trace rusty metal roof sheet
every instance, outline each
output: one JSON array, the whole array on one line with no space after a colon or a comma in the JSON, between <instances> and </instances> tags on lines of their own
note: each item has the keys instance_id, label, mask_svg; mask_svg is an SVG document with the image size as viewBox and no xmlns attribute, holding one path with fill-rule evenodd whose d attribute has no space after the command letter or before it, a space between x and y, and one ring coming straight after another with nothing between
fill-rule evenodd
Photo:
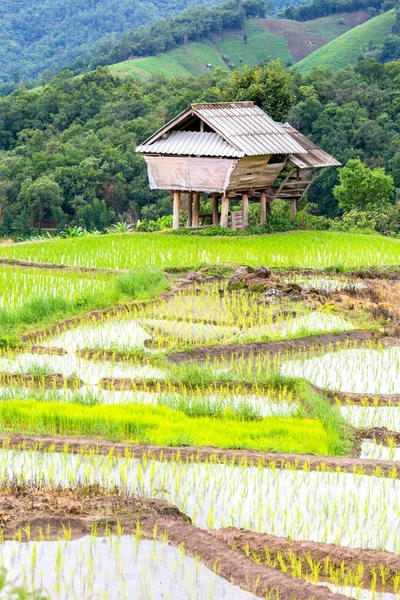
<instances>
[{"instance_id":1,"label":"rusty metal roof sheet","mask_svg":"<svg viewBox=\"0 0 400 600\"><path fill-rule=\"evenodd\" d=\"M306 150L306 154L300 154L294 153L289 155L289 159L293 164L301 169L317 168L321 168L333 166L341 166L341 163L334 158L299 132L289 124L285 123L283 127L291 137L297 141Z\"/></svg>"},{"instance_id":2,"label":"rusty metal roof sheet","mask_svg":"<svg viewBox=\"0 0 400 600\"><path fill-rule=\"evenodd\" d=\"M224 139L218 133L206 132L172 131L167 138L161 137L151 144L143 144L137 148L137 151L147 154L180 155L239 158L244 156L244 152L235 148Z\"/></svg>"},{"instance_id":3,"label":"rusty metal roof sheet","mask_svg":"<svg viewBox=\"0 0 400 600\"><path fill-rule=\"evenodd\" d=\"M191 104L192 111L201 118L219 134L247 156L274 154L306 153L305 149L279 124L273 121L262 109L250 102L235 102L232 103Z\"/></svg>"}]
</instances>

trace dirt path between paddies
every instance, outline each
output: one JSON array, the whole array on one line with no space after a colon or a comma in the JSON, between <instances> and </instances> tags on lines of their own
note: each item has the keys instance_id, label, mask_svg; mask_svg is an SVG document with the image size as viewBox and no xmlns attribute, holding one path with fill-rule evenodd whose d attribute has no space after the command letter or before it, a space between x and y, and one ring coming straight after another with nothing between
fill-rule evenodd
<instances>
[{"instance_id":1,"label":"dirt path between paddies","mask_svg":"<svg viewBox=\"0 0 400 600\"><path fill-rule=\"evenodd\" d=\"M282 267L272 267L271 270L276 274L288 275L317 276L327 278L346 278L359 279L382 280L393 281L400 280L400 267L396 265L379 265L375 266L363 266L350 268L342 270L335 267L322 268Z\"/></svg>"},{"instance_id":2,"label":"dirt path between paddies","mask_svg":"<svg viewBox=\"0 0 400 600\"><path fill-rule=\"evenodd\" d=\"M122 269L102 268L79 266L73 266L65 264L51 263L35 262L12 258L0 257L0 265L6 265L23 267L32 269L60 270L78 273L101 273L113 275L128 273L131 271L127 269L123 270Z\"/></svg>"},{"instance_id":3,"label":"dirt path between paddies","mask_svg":"<svg viewBox=\"0 0 400 600\"><path fill-rule=\"evenodd\" d=\"M265 561L266 551L273 561L280 555L287 565L290 573L291 557L293 553L302 564L302 572L306 573L311 569L307 559L311 557L313 561L324 566L325 562L329 560L329 566L341 570L343 564L347 570L357 573L360 563L365 567L362 579L364 584L370 583L378 574L378 580L381 568L386 570L385 577L387 584L393 584L395 576L400 574L400 555L384 551L349 548L327 543L308 541L296 541L267 534L255 533L234 528L225 528L211 532L216 538L221 539L242 552L255 554ZM319 575L324 576L324 567Z\"/></svg>"},{"instance_id":4,"label":"dirt path between paddies","mask_svg":"<svg viewBox=\"0 0 400 600\"><path fill-rule=\"evenodd\" d=\"M329 268L275 267L270 267L272 272L276 274L289 275L296 275L329 277L333 278L338 277L344 277L362 279L400 280L400 268L397 266L391 266L380 265L376 266L361 266L342 271L333 267ZM93 267L55 263L36 262L9 257L0 257L0 264L36 269L58 270L62 270L80 273L108 273L111 275L127 273L134 269L121 269L101 267ZM167 267L164 269L165 273L177 274L193 271L197 271L202 267L222 267L227 266L235 269L246 265L233 263L220 263L215 265L190 265L179 267Z\"/></svg>"},{"instance_id":5,"label":"dirt path between paddies","mask_svg":"<svg viewBox=\"0 0 400 600\"><path fill-rule=\"evenodd\" d=\"M339 403L340 405L347 406L356 405L354 406L376 407L400 406L400 394L377 394L359 393L343 392L336 390L332 390L324 388L319 388L316 386L312 386L315 390L326 395L333 404Z\"/></svg>"},{"instance_id":6,"label":"dirt path between paddies","mask_svg":"<svg viewBox=\"0 0 400 600\"><path fill-rule=\"evenodd\" d=\"M50 526L50 539L63 539L66 530L72 539L77 539L96 531L96 535L108 535L119 530L126 534L138 534L137 524L140 523L140 536L149 539L168 540L169 544L176 547L182 545L186 554L192 557L199 557L202 563L222 577L261 598L276 596L283 600L346 600L346 596L332 593L328 589L305 582L266 565L257 565L242 552L234 550L226 541L192 525L189 519L176 508L161 500L151 500L102 493L94 488L79 491L65 490L38 490L34 488L12 488L0 494L0 511L3 521L3 539L13 539L19 530L25 540L27 530L30 538L40 540Z\"/></svg>"},{"instance_id":7,"label":"dirt path between paddies","mask_svg":"<svg viewBox=\"0 0 400 600\"><path fill-rule=\"evenodd\" d=\"M0 510L4 540L14 539L19 532L22 539L41 540L44 532L47 540L65 539L65 530L73 540L95 533L97 536L121 533L137 535L146 539L168 540L169 544L176 547L183 543L185 553L198 558L211 569L215 568L220 576L264 598L266 592L279 590L280 597L288 599L308 600L312 597L330 600L345 598L340 595L334 595L323 587L319 588L265 564L257 564L246 555L250 552L263 557L267 548L273 560L279 552L285 561L292 552L303 564L303 571L307 569L307 554L314 562L323 563L328 559L331 566L355 571L360 564L364 564L364 582L368 583L372 579L374 569L378 573L385 568L388 584L400 571L400 556L388 552L349 548L317 542L297 541L230 528L213 531L205 531L193 526L189 518L176 507L160 499L145 499L102 490L95 486L79 490L39 489L33 486L10 487L0 489Z\"/></svg>"},{"instance_id":8,"label":"dirt path between paddies","mask_svg":"<svg viewBox=\"0 0 400 600\"><path fill-rule=\"evenodd\" d=\"M205 462L244 466L255 466L265 468L327 472L339 472L370 476L400 478L400 461L388 460L364 459L349 457L334 457L281 453L272 453L260 451L244 450L229 450L206 446L196 446L174 447L137 444L125 442L116 442L97 438L79 437L33 436L22 434L2 433L0 437L0 442L3 448L21 449L32 449L74 453L91 452L104 455L109 453L118 454L122 456L129 452L132 457L152 459L159 461L198 462Z\"/></svg>"},{"instance_id":9,"label":"dirt path between paddies","mask_svg":"<svg viewBox=\"0 0 400 600\"><path fill-rule=\"evenodd\" d=\"M374 440L378 444L387 446L390 444L388 443L400 446L400 432L392 431L385 427L379 427L364 428L366 429L360 428L355 431L359 440L367 439Z\"/></svg>"},{"instance_id":10,"label":"dirt path between paddies","mask_svg":"<svg viewBox=\"0 0 400 600\"><path fill-rule=\"evenodd\" d=\"M242 380L216 380L208 384L190 383L190 381L181 382L177 379L157 379L153 378L143 379L117 378L101 378L98 385L102 389L116 391L128 391L158 393L176 393L187 394L188 390L192 394L198 394L203 395L230 392L234 394L244 393L263 396L275 393L280 390L267 383ZM325 395L332 404L340 404L346 406L352 405L373 406L400 406L400 394L371 394L342 392L319 387L309 382L310 387L319 395Z\"/></svg>"},{"instance_id":11,"label":"dirt path between paddies","mask_svg":"<svg viewBox=\"0 0 400 600\"><path fill-rule=\"evenodd\" d=\"M233 358L248 357L253 355L264 354L272 358L277 355L283 355L289 352L303 352L315 348L315 349L328 348L335 350L350 343L361 344L368 341L381 341L383 333L376 330L354 330L354 331L335 333L329 333L298 338L291 338L268 342L256 342L250 343L204 346L195 347L187 351L174 352L167 355L168 361L173 364L182 364L188 362L203 362L210 360L221 358Z\"/></svg>"}]
</instances>

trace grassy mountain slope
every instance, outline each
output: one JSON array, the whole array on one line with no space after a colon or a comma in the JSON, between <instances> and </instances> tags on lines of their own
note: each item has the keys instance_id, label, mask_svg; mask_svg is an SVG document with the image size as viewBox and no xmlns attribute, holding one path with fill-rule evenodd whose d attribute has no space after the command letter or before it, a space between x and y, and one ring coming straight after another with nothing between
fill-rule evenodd
<instances>
[{"instance_id":1,"label":"grassy mountain slope","mask_svg":"<svg viewBox=\"0 0 400 600\"><path fill-rule=\"evenodd\" d=\"M324 66L337 70L345 67L349 64L356 64L361 54L368 49L369 45L381 44L389 34L395 19L395 13L392 9L391 11L383 13L345 33L314 52L298 63L298 67L301 73L307 73L313 66Z\"/></svg>"},{"instance_id":2,"label":"grassy mountain slope","mask_svg":"<svg viewBox=\"0 0 400 600\"><path fill-rule=\"evenodd\" d=\"M201 43L191 43L161 55L125 61L111 66L111 71L121 76L136 74L141 76L165 73L168 76L197 76L207 71L206 64L211 64L213 68L239 67L245 64L252 66L270 58L280 58L283 63L297 62L324 45L368 19L369 15L364 10L353 13L342 13L306 22L299 22L282 19L250 19L246 21L243 30L232 31L214 37L209 41ZM339 18L344 18L345 24L338 23ZM245 44L244 39L245 34L247 39Z\"/></svg>"}]
</instances>

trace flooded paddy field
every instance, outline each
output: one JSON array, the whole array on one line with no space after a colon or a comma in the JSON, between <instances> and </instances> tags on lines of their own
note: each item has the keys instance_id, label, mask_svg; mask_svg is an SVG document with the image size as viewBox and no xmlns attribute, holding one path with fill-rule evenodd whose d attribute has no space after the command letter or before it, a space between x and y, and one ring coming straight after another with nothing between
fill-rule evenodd
<instances>
[{"instance_id":1,"label":"flooded paddy field","mask_svg":"<svg viewBox=\"0 0 400 600\"><path fill-rule=\"evenodd\" d=\"M145 540L132 536L122 536L94 537L86 536L78 540L68 541L41 541L29 542L5 541L0 548L0 565L7 570L9 577L18 581L27 589L40 591L50 597L65 600L87 598L117 600L123 599L144 600L151 598L159 600L173 600L177 598L185 598L192 600L212 600L222 598L228 600L254 600L256 596L225 580L199 561L186 555L184 549L175 548L164 542Z\"/></svg>"},{"instance_id":2,"label":"flooded paddy field","mask_svg":"<svg viewBox=\"0 0 400 600\"><path fill-rule=\"evenodd\" d=\"M400 504L400 367L400 341L395 328L400 297L396 280L362 277L352 274L276 272L266 268L238 267L232 264L188 272L152 274L157 290L146 296L147 275L86 272L16 267L15 287L2 298L1 310L18 309L18 318L28 320L23 312L39 294L56 303L64 293L70 317L58 320L47 313L41 322L21 323L21 337L0 350L0 564L9 579L51 598L173 598L177 600L235 598L303 599L352 597L368 600L398 600L400 585ZM75 308L93 291L103 301L84 310ZM278 538L297 545L290 553L273 551ZM250 538L243 546L224 536L229 530ZM6 266L2 275L12 288L12 267ZM312 554L311 544L327 549L325 555ZM263 538L256 550L250 545L251 535Z\"/></svg>"}]
</instances>

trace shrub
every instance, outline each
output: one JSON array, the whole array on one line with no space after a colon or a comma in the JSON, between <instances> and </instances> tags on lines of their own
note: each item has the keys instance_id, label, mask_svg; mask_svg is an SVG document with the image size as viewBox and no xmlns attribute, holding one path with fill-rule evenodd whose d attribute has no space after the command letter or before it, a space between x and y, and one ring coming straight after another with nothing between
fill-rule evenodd
<instances>
[{"instance_id":1,"label":"shrub","mask_svg":"<svg viewBox=\"0 0 400 600\"><path fill-rule=\"evenodd\" d=\"M400 200L394 205L389 207L387 211L381 214L379 219L377 220L376 227L378 231L387 235L400 233Z\"/></svg>"},{"instance_id":2,"label":"shrub","mask_svg":"<svg viewBox=\"0 0 400 600\"><path fill-rule=\"evenodd\" d=\"M332 224L332 220L322 215L315 215L311 212L316 209L317 205L309 202L305 202L302 207L297 213L295 219L297 225L299 229L314 230L326 230L330 228Z\"/></svg>"},{"instance_id":3,"label":"shrub","mask_svg":"<svg viewBox=\"0 0 400 600\"><path fill-rule=\"evenodd\" d=\"M170 215L161 217L156 220L146 220L138 221L136 227L137 231L150 232L163 230L172 228L173 222L173 217Z\"/></svg>"},{"instance_id":4,"label":"shrub","mask_svg":"<svg viewBox=\"0 0 400 600\"><path fill-rule=\"evenodd\" d=\"M392 209L392 205L385 203L384 204L369 206L364 210L360 211L355 209L347 212L341 217L331 221L331 229L338 231L351 232L375 233L377 231L383 231L388 228L387 219L388 214Z\"/></svg>"}]
</instances>

